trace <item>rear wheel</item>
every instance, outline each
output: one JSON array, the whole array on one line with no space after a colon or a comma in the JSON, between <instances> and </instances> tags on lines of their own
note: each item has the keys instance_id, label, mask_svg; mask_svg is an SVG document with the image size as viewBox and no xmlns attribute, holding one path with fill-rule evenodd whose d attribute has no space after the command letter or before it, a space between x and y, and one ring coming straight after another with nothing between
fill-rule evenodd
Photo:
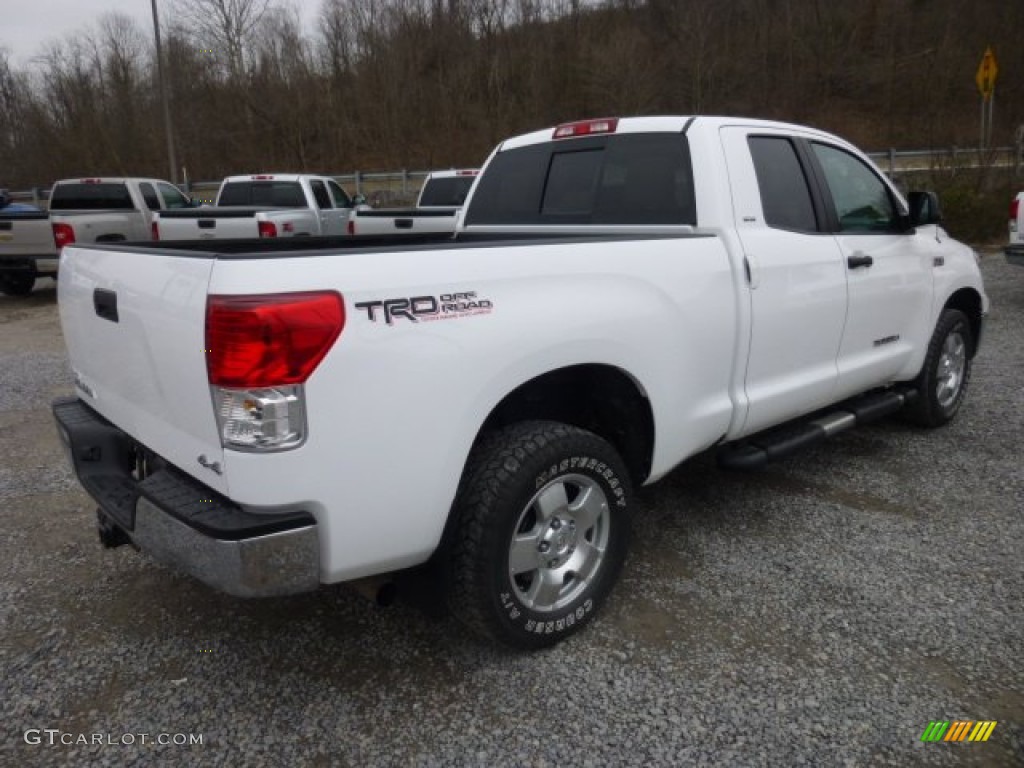
<instances>
[{"instance_id":1,"label":"rear wheel","mask_svg":"<svg viewBox=\"0 0 1024 768\"><path fill-rule=\"evenodd\" d=\"M35 281L35 276L29 273L25 273L13 272L15 273L0 274L0 292L13 296L24 296L30 294L33 288Z\"/></svg>"},{"instance_id":2,"label":"rear wheel","mask_svg":"<svg viewBox=\"0 0 1024 768\"><path fill-rule=\"evenodd\" d=\"M968 387L974 350L974 338L968 318L960 310L946 309L941 314L930 342L922 370L915 382L917 397L907 413L913 422L926 427L937 427L948 423L959 410Z\"/></svg>"},{"instance_id":3,"label":"rear wheel","mask_svg":"<svg viewBox=\"0 0 1024 768\"><path fill-rule=\"evenodd\" d=\"M507 427L486 437L473 452L456 505L458 531L453 546L453 581L448 595L452 612L473 630L518 648L529 649L551 645L580 629L591 619L611 590L622 567L627 547L629 490L626 469L615 450L603 439L585 430L553 422L525 422Z\"/></svg>"}]
</instances>

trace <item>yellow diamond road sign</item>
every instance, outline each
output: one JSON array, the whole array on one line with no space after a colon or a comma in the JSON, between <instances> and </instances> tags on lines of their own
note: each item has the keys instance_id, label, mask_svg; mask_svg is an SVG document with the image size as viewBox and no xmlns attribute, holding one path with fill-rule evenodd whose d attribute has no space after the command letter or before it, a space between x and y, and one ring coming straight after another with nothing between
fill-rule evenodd
<instances>
[{"instance_id":1,"label":"yellow diamond road sign","mask_svg":"<svg viewBox=\"0 0 1024 768\"><path fill-rule=\"evenodd\" d=\"M983 98L988 99L994 90L995 83L998 72L998 67L996 59L992 51L991 47L987 47L983 56L976 74L976 82Z\"/></svg>"}]
</instances>

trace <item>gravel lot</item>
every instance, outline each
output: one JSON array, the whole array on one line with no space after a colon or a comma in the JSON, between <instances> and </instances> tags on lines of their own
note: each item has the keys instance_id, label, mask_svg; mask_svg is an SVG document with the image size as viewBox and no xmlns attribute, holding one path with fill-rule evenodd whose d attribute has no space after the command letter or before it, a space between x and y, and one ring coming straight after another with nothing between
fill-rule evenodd
<instances>
[{"instance_id":1,"label":"gravel lot","mask_svg":"<svg viewBox=\"0 0 1024 768\"><path fill-rule=\"evenodd\" d=\"M51 397L70 392L51 281L40 281L29 300L0 296L0 557L0 701L6 733L0 739L0 765L414 765L644 766L657 765L800 766L1024 765L1024 468L1024 274L992 250L982 263L993 306L967 403L952 426L929 434L893 420L856 431L754 474L724 473L703 455L639 495L631 557L607 609L584 633L551 650L521 656L479 643L449 619L432 619L404 604L381 610L341 587L289 599L243 601L221 595L153 563L127 547L105 552L95 538L93 508L65 466L47 406ZM919 739L930 720L998 720L988 743L924 744ZM202 745L156 744L157 734L202 735ZM59 729L39 734L40 744L25 743L28 729Z\"/></svg>"}]
</instances>

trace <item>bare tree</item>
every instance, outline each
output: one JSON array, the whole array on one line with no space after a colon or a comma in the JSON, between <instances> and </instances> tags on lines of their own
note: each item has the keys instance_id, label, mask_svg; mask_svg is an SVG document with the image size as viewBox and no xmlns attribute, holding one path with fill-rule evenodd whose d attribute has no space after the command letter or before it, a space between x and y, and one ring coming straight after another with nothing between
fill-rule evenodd
<instances>
[{"instance_id":1,"label":"bare tree","mask_svg":"<svg viewBox=\"0 0 1024 768\"><path fill-rule=\"evenodd\" d=\"M188 30L199 47L212 50L218 58L223 57L229 77L237 83L241 80L251 59L250 47L254 40L260 24L271 7L271 0L176 0L175 7L181 22Z\"/></svg>"}]
</instances>

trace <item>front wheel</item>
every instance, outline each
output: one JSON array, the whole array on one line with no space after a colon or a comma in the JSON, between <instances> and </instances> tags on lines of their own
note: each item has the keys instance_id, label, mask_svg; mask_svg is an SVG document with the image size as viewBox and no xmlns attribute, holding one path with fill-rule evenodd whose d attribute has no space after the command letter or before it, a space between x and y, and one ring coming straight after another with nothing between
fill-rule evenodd
<instances>
[{"instance_id":1,"label":"front wheel","mask_svg":"<svg viewBox=\"0 0 1024 768\"><path fill-rule=\"evenodd\" d=\"M915 382L917 397L907 413L913 422L926 427L937 427L948 423L959 410L968 387L974 350L974 338L968 318L959 309L945 309L940 316L930 341L922 370Z\"/></svg>"},{"instance_id":2,"label":"front wheel","mask_svg":"<svg viewBox=\"0 0 1024 768\"><path fill-rule=\"evenodd\" d=\"M453 613L473 630L523 650L550 646L577 631L593 617L613 587L625 558L628 541L628 508L630 492L626 469L615 450L603 439L587 431L560 423L535 421L508 426L484 438L472 453L454 511L458 528L452 551L452 582L448 598Z\"/></svg>"},{"instance_id":3,"label":"front wheel","mask_svg":"<svg viewBox=\"0 0 1024 768\"><path fill-rule=\"evenodd\" d=\"M0 292L12 296L25 296L30 294L33 288L36 279L34 275L29 273L14 272L0 275Z\"/></svg>"}]
</instances>

